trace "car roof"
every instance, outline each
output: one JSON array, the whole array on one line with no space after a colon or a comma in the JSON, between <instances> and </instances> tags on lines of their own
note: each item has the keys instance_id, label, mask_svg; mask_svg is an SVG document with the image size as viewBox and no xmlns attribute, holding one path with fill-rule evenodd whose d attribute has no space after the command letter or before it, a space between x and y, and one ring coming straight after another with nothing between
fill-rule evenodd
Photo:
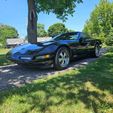
<instances>
[{"instance_id":1,"label":"car roof","mask_svg":"<svg viewBox=\"0 0 113 113\"><path fill-rule=\"evenodd\" d=\"M80 33L79 34L84 32L77 31L75 32L70 32L62 33L54 36L52 37L57 37L68 34Z\"/></svg>"},{"instance_id":2,"label":"car roof","mask_svg":"<svg viewBox=\"0 0 113 113\"><path fill-rule=\"evenodd\" d=\"M60 35L68 34L79 33L84 33L82 32L76 31L78 32L69 32L63 33Z\"/></svg>"}]
</instances>

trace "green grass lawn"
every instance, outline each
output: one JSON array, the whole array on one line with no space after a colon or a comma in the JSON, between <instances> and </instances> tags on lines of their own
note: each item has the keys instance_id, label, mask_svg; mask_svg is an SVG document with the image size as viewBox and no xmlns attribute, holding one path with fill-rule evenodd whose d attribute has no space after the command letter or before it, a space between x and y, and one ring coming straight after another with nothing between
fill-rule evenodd
<instances>
[{"instance_id":1,"label":"green grass lawn","mask_svg":"<svg viewBox=\"0 0 113 113\"><path fill-rule=\"evenodd\" d=\"M6 59L6 53L10 50L8 49L0 49L0 66L3 66L8 65L13 63L9 61Z\"/></svg>"},{"instance_id":2,"label":"green grass lawn","mask_svg":"<svg viewBox=\"0 0 113 113\"><path fill-rule=\"evenodd\" d=\"M51 77L52 76L38 80L37 80L30 84L27 84L23 87L3 92L0 92L0 113L113 113L113 52L108 52L108 53L104 55L104 56L84 67L79 69L74 69L61 74L55 75Z\"/></svg>"},{"instance_id":3,"label":"green grass lawn","mask_svg":"<svg viewBox=\"0 0 113 113\"><path fill-rule=\"evenodd\" d=\"M0 56L2 54L6 54L9 50L10 49L6 49L2 48L0 50Z\"/></svg>"}]
</instances>

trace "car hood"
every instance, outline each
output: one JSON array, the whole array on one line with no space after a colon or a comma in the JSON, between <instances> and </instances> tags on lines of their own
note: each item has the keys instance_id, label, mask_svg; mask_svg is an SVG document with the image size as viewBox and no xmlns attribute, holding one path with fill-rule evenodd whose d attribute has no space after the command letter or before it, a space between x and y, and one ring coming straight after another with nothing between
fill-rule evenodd
<instances>
[{"instance_id":1,"label":"car hood","mask_svg":"<svg viewBox=\"0 0 113 113\"><path fill-rule=\"evenodd\" d=\"M18 52L22 54L24 54L29 51L41 50L39 49L44 48L40 45L34 44L27 43L29 44L26 44L20 45L16 47L11 50L12 54L14 54Z\"/></svg>"},{"instance_id":2,"label":"car hood","mask_svg":"<svg viewBox=\"0 0 113 113\"><path fill-rule=\"evenodd\" d=\"M38 51L44 48L49 45L53 44L55 42L51 41L48 41L44 42L39 42L36 44L29 44L31 43L20 45L16 47L11 50L11 53L14 54L18 52L22 54L24 54L28 52L29 51Z\"/></svg>"}]
</instances>

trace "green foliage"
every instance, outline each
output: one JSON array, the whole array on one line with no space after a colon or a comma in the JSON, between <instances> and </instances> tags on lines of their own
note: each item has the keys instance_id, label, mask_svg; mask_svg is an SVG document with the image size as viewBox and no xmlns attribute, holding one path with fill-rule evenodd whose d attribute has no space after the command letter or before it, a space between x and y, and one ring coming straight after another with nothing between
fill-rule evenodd
<instances>
[{"instance_id":1,"label":"green foliage","mask_svg":"<svg viewBox=\"0 0 113 113\"><path fill-rule=\"evenodd\" d=\"M0 51L0 55L5 54L11 49L7 49L1 48Z\"/></svg>"},{"instance_id":2,"label":"green foliage","mask_svg":"<svg viewBox=\"0 0 113 113\"><path fill-rule=\"evenodd\" d=\"M47 36L47 32L46 32L43 24L38 23L37 26L37 33L38 37L43 37Z\"/></svg>"},{"instance_id":3,"label":"green foliage","mask_svg":"<svg viewBox=\"0 0 113 113\"><path fill-rule=\"evenodd\" d=\"M107 37L105 41L106 44L110 46L113 46L113 29L112 29Z\"/></svg>"},{"instance_id":4,"label":"green foliage","mask_svg":"<svg viewBox=\"0 0 113 113\"><path fill-rule=\"evenodd\" d=\"M76 30L72 30L67 28L66 27L63 23L56 23L52 25L51 25L48 30L48 35L50 36L54 36L62 33L69 32L74 32Z\"/></svg>"},{"instance_id":5,"label":"green foliage","mask_svg":"<svg viewBox=\"0 0 113 113\"><path fill-rule=\"evenodd\" d=\"M37 13L43 12L47 13L51 13L51 12L55 14L56 14L57 18L59 18L63 20L66 20L68 15L71 15L75 12L75 8L77 4L82 2L82 0L35 0L36 7L37 9Z\"/></svg>"},{"instance_id":6,"label":"green foliage","mask_svg":"<svg viewBox=\"0 0 113 113\"><path fill-rule=\"evenodd\" d=\"M48 34L49 36L53 36L58 34L68 32L68 30L63 23L56 23L52 25L51 25L48 30Z\"/></svg>"},{"instance_id":7,"label":"green foliage","mask_svg":"<svg viewBox=\"0 0 113 113\"><path fill-rule=\"evenodd\" d=\"M98 38L101 39L104 43L107 38L108 40L108 35L109 35L111 30L113 27L113 3L112 3L108 0L100 0L100 2L96 7L91 14L90 18L86 23L84 27L84 30L83 31L88 33L91 37L96 38Z\"/></svg>"},{"instance_id":8,"label":"green foliage","mask_svg":"<svg viewBox=\"0 0 113 113\"><path fill-rule=\"evenodd\" d=\"M17 38L18 37L18 33L16 29L10 26L4 25L0 25L0 45L1 47L5 47L6 43L6 39L9 38Z\"/></svg>"},{"instance_id":9,"label":"green foliage","mask_svg":"<svg viewBox=\"0 0 113 113\"><path fill-rule=\"evenodd\" d=\"M4 66L9 65L14 63L10 61L6 58L6 54L0 54L0 66Z\"/></svg>"},{"instance_id":10,"label":"green foliage","mask_svg":"<svg viewBox=\"0 0 113 113\"><path fill-rule=\"evenodd\" d=\"M75 32L75 30L69 29L68 28L68 32Z\"/></svg>"},{"instance_id":11,"label":"green foliage","mask_svg":"<svg viewBox=\"0 0 113 113\"><path fill-rule=\"evenodd\" d=\"M4 48L0 49L0 66L6 66L4 65L14 64L6 58L6 53L10 50L8 49L2 49Z\"/></svg>"}]
</instances>

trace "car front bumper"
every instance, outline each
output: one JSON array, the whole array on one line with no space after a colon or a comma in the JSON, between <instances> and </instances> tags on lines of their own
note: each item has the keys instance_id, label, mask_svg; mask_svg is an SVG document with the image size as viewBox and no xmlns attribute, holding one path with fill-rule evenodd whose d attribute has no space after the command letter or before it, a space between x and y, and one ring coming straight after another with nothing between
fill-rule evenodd
<instances>
[{"instance_id":1,"label":"car front bumper","mask_svg":"<svg viewBox=\"0 0 113 113\"><path fill-rule=\"evenodd\" d=\"M14 57L14 56L10 54L11 55L7 54L6 56L8 60L9 60L18 64L20 64L28 66L36 66L40 67L40 66L44 67L47 66L52 65L54 60L54 56L52 54L48 56L50 56L51 57L47 57L47 55L44 57L37 56L38 59L35 58L37 57L31 56L24 56L26 55L22 56Z\"/></svg>"}]
</instances>

